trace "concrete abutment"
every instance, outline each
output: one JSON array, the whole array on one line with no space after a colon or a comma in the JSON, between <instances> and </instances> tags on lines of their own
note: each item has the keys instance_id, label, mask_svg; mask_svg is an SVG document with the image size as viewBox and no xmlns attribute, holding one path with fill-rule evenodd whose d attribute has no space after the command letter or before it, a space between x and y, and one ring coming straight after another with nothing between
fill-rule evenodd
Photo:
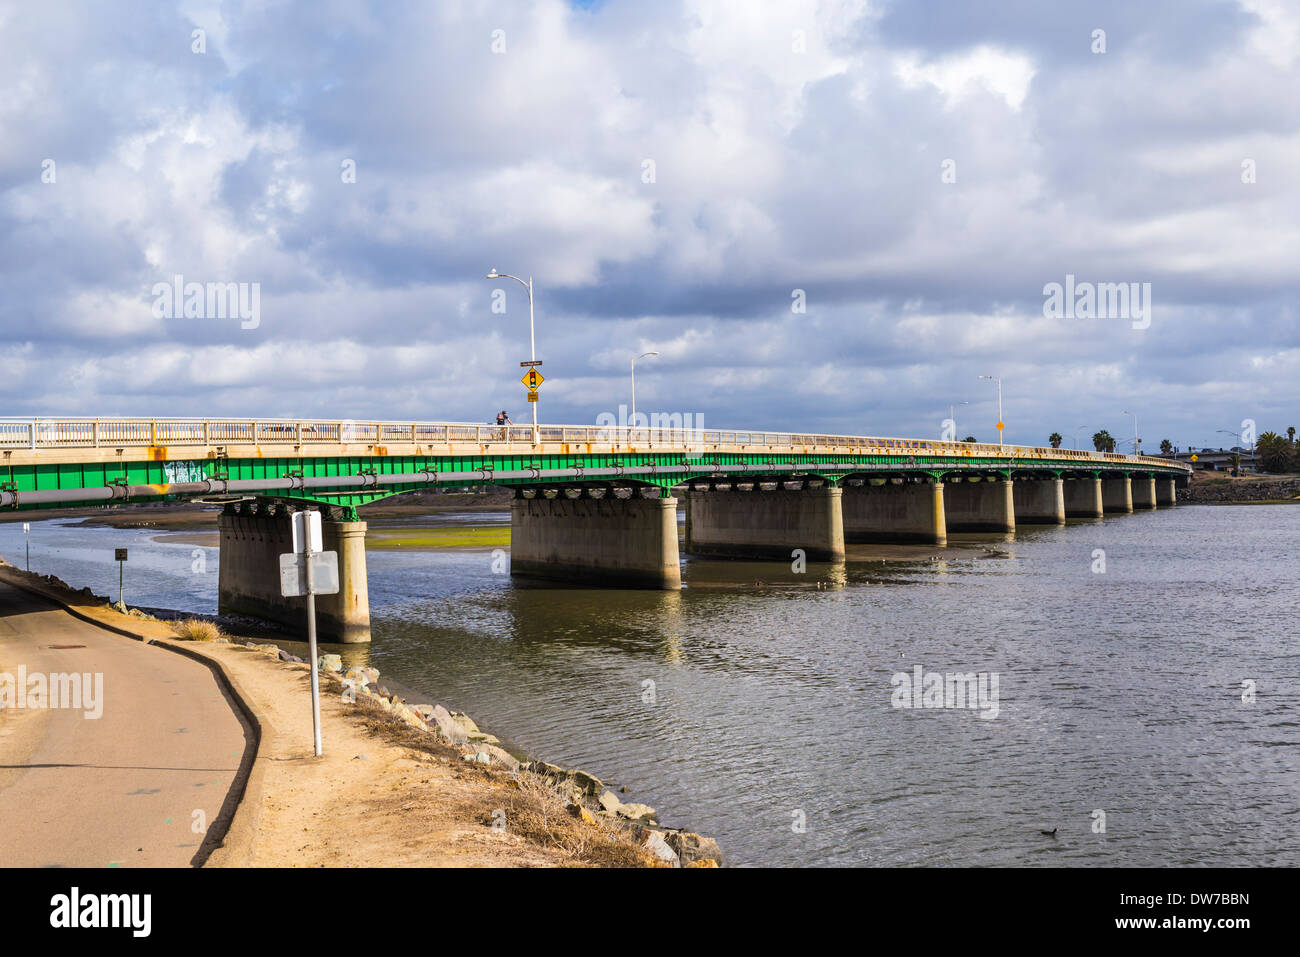
<instances>
[{"instance_id":1,"label":"concrete abutment","mask_svg":"<svg viewBox=\"0 0 1300 957\"><path fill-rule=\"evenodd\" d=\"M219 518L219 569L218 612L244 614L281 624L302 636L306 631L306 599L302 597L286 598L280 594L280 554L293 551L290 511L282 506L262 505L224 512ZM322 519L322 549L338 553L339 594L316 596L318 640L327 643L365 643L371 641L365 544L366 523Z\"/></svg>"}]
</instances>

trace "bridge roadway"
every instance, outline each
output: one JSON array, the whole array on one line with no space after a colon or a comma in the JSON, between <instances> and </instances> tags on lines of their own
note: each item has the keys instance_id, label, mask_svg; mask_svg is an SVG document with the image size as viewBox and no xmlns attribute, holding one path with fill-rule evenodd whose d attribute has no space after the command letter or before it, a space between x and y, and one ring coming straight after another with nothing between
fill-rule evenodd
<instances>
[{"instance_id":1,"label":"bridge roadway","mask_svg":"<svg viewBox=\"0 0 1300 957\"><path fill-rule=\"evenodd\" d=\"M723 558L789 559L799 549L810 561L842 561L845 541L946 543L948 531L1012 532L1017 522L1050 523L1173 504L1191 468L1165 459L1051 448L896 438L732 430L543 425L538 428L445 423L250 419L37 419L0 419L0 508L29 509L186 499L229 503L221 519L220 607L295 624L301 618L292 601L279 598L277 555L287 549L288 512L295 507L323 508L327 548L340 552L341 593L322 603L323 634L345 642L369 640L363 524L355 506L409 490L485 483L513 487L511 574L607 585L680 588L675 488L686 496L686 552Z\"/></svg>"}]
</instances>

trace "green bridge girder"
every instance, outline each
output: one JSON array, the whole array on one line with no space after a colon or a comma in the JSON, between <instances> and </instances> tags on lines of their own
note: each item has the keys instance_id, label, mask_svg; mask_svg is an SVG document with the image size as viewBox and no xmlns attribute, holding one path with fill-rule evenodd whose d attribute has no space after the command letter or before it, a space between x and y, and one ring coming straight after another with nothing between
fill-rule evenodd
<instances>
[{"instance_id":1,"label":"green bridge girder","mask_svg":"<svg viewBox=\"0 0 1300 957\"><path fill-rule=\"evenodd\" d=\"M17 491L102 488L109 485L158 486L158 495L115 502L172 501L198 496L166 494L166 485L208 479L249 480L279 478L295 475L317 478L365 474L402 474L426 471L451 474L436 481L401 484L363 491L355 489L313 489L309 493L275 492L255 496L333 506L354 517L357 506L412 490L484 484L555 487L633 485L658 487L665 497L673 486L705 478L726 478L768 482L803 476L836 484L848 476L868 472L875 476L922 476L937 482L953 475L973 472L1010 478L1017 474L1078 475L1160 474L1176 478L1186 477L1185 470L1144 463L1104 463L1065 459L1009 459L1001 456L857 455L830 453L791 454L722 452L696 456L678 450L647 453L543 455L283 457L230 459L216 458L0 466L0 488ZM699 470L584 480L580 477L492 479L490 473L526 470L663 466L699 465ZM788 472L746 473L745 465L790 465ZM98 500L47 505L18 505L22 510L104 504ZM851 460L854 468L842 467Z\"/></svg>"}]
</instances>

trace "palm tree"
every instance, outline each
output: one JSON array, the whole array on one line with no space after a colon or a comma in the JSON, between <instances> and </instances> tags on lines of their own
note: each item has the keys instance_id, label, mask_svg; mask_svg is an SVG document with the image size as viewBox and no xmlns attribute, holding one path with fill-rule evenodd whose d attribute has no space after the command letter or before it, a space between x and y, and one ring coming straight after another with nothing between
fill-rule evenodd
<instances>
[{"instance_id":1,"label":"palm tree","mask_svg":"<svg viewBox=\"0 0 1300 957\"><path fill-rule=\"evenodd\" d=\"M1287 471L1291 463L1291 448L1289 443L1276 433L1270 431L1260 434L1257 438L1255 445L1256 457L1264 471L1272 473L1279 473Z\"/></svg>"},{"instance_id":2,"label":"palm tree","mask_svg":"<svg viewBox=\"0 0 1300 957\"><path fill-rule=\"evenodd\" d=\"M1171 441L1167 439L1162 439L1160 445L1160 452L1167 455L1171 453L1173 449Z\"/></svg>"},{"instance_id":3,"label":"palm tree","mask_svg":"<svg viewBox=\"0 0 1300 957\"><path fill-rule=\"evenodd\" d=\"M1288 440L1290 444L1294 446L1295 442L1296 428L1293 426L1287 429Z\"/></svg>"},{"instance_id":4,"label":"palm tree","mask_svg":"<svg viewBox=\"0 0 1300 957\"><path fill-rule=\"evenodd\" d=\"M967 443L976 443L978 440L973 436L967 436L961 441Z\"/></svg>"},{"instance_id":5,"label":"palm tree","mask_svg":"<svg viewBox=\"0 0 1300 957\"><path fill-rule=\"evenodd\" d=\"M1059 449L1062 441L1062 437L1060 433L1054 431L1049 437L1049 443L1053 449Z\"/></svg>"},{"instance_id":6,"label":"palm tree","mask_svg":"<svg viewBox=\"0 0 1300 957\"><path fill-rule=\"evenodd\" d=\"M1110 435L1108 431L1103 429L1094 434L1092 438L1095 449L1100 452L1113 452L1117 441Z\"/></svg>"}]
</instances>

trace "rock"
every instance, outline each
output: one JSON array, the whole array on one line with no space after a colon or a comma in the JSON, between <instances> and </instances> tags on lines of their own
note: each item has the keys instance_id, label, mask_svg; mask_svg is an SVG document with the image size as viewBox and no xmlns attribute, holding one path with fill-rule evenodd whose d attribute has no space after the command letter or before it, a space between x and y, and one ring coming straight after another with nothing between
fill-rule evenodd
<instances>
[{"instance_id":1,"label":"rock","mask_svg":"<svg viewBox=\"0 0 1300 957\"><path fill-rule=\"evenodd\" d=\"M539 760L533 760L527 764L526 769L533 773L544 776L552 777L558 780L562 779L565 773L563 769L558 766Z\"/></svg>"},{"instance_id":2,"label":"rock","mask_svg":"<svg viewBox=\"0 0 1300 957\"><path fill-rule=\"evenodd\" d=\"M343 671L341 657L337 654L324 654L319 657L318 666L322 671L337 673Z\"/></svg>"},{"instance_id":3,"label":"rock","mask_svg":"<svg viewBox=\"0 0 1300 957\"><path fill-rule=\"evenodd\" d=\"M619 788L619 793L625 794L630 792L630 787L624 785Z\"/></svg>"},{"instance_id":4,"label":"rock","mask_svg":"<svg viewBox=\"0 0 1300 957\"><path fill-rule=\"evenodd\" d=\"M668 844L661 832L651 830L643 845L651 854L660 860L674 864L678 864L678 856Z\"/></svg>"},{"instance_id":5,"label":"rock","mask_svg":"<svg viewBox=\"0 0 1300 957\"><path fill-rule=\"evenodd\" d=\"M613 792L606 790L599 796L598 800L602 808L608 813L613 814L617 812L618 808L622 806L622 802Z\"/></svg>"},{"instance_id":6,"label":"rock","mask_svg":"<svg viewBox=\"0 0 1300 957\"><path fill-rule=\"evenodd\" d=\"M378 670L372 667L360 666L351 666L346 672L345 677L352 679L357 683L358 687L367 685L378 681L379 674Z\"/></svg>"},{"instance_id":7,"label":"rock","mask_svg":"<svg viewBox=\"0 0 1300 957\"><path fill-rule=\"evenodd\" d=\"M480 730L473 720L467 715L462 712L451 712L451 717L467 734L472 733L479 732Z\"/></svg>"},{"instance_id":8,"label":"rock","mask_svg":"<svg viewBox=\"0 0 1300 957\"><path fill-rule=\"evenodd\" d=\"M683 865L688 868L717 868L721 866L716 860L709 858L702 858Z\"/></svg>"},{"instance_id":9,"label":"rock","mask_svg":"<svg viewBox=\"0 0 1300 957\"><path fill-rule=\"evenodd\" d=\"M304 663L304 660L300 657L289 653L283 650L279 650L278 654L279 660L292 663Z\"/></svg>"},{"instance_id":10,"label":"rock","mask_svg":"<svg viewBox=\"0 0 1300 957\"><path fill-rule=\"evenodd\" d=\"M433 705L423 704L415 704L406 706L421 715L427 721L432 721L433 709Z\"/></svg>"},{"instance_id":11,"label":"rock","mask_svg":"<svg viewBox=\"0 0 1300 957\"><path fill-rule=\"evenodd\" d=\"M453 719L449 712L440 705L435 705L432 710L432 719L445 739L453 744L463 744L468 740L465 732Z\"/></svg>"},{"instance_id":12,"label":"rock","mask_svg":"<svg viewBox=\"0 0 1300 957\"><path fill-rule=\"evenodd\" d=\"M575 769L567 772L569 778L585 795L594 797L604 789L603 783L598 778L584 771Z\"/></svg>"},{"instance_id":13,"label":"rock","mask_svg":"<svg viewBox=\"0 0 1300 957\"><path fill-rule=\"evenodd\" d=\"M713 866L721 865L722 854L716 841L691 832L675 832L668 835L667 840L669 846L678 854L684 866L690 866L697 861L710 860L714 862Z\"/></svg>"},{"instance_id":14,"label":"rock","mask_svg":"<svg viewBox=\"0 0 1300 957\"><path fill-rule=\"evenodd\" d=\"M472 742L478 742L493 745L500 745L500 740L493 735L478 731L469 731L467 735L468 740Z\"/></svg>"},{"instance_id":15,"label":"rock","mask_svg":"<svg viewBox=\"0 0 1300 957\"><path fill-rule=\"evenodd\" d=\"M512 771L518 770L520 766L520 762L502 748L491 744L483 744L479 746L480 750L487 753L493 758L495 762L500 764Z\"/></svg>"},{"instance_id":16,"label":"rock","mask_svg":"<svg viewBox=\"0 0 1300 957\"><path fill-rule=\"evenodd\" d=\"M653 820L656 813L654 809L644 804L633 803L629 804L622 804L614 811L617 815L631 821L644 823Z\"/></svg>"},{"instance_id":17,"label":"rock","mask_svg":"<svg viewBox=\"0 0 1300 957\"><path fill-rule=\"evenodd\" d=\"M475 763L484 764L490 764L492 759L488 753L480 751L478 752L466 754L462 756L462 760Z\"/></svg>"},{"instance_id":18,"label":"rock","mask_svg":"<svg viewBox=\"0 0 1300 957\"><path fill-rule=\"evenodd\" d=\"M421 730L428 730L428 725L421 715L407 706L399 702L395 704L391 705L393 713L397 716L404 722L411 726Z\"/></svg>"},{"instance_id":19,"label":"rock","mask_svg":"<svg viewBox=\"0 0 1300 957\"><path fill-rule=\"evenodd\" d=\"M577 803L572 803L567 806L570 814L587 824L592 825L596 824L595 816L584 805Z\"/></svg>"}]
</instances>

